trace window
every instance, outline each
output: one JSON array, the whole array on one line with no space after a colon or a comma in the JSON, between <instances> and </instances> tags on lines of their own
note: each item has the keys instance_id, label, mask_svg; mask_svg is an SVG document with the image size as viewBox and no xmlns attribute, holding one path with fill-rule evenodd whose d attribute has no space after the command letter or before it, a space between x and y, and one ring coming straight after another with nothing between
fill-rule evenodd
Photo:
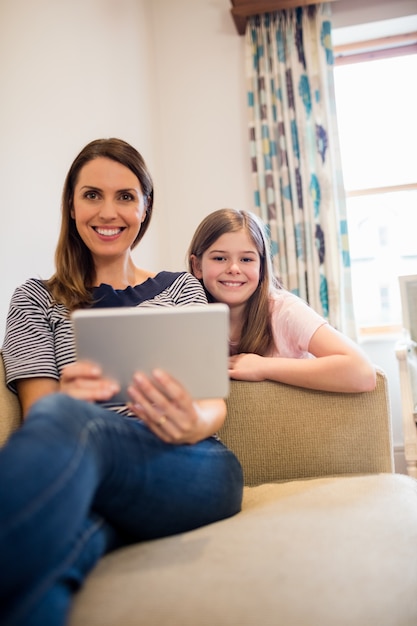
<instances>
[{"instance_id":1,"label":"window","mask_svg":"<svg viewBox=\"0 0 417 626\"><path fill-rule=\"evenodd\" d=\"M407 46L400 55L399 49L379 50L376 59L367 54L341 57L342 63L335 62L335 90L343 174L347 198L347 210L352 272L353 297L356 320L361 333L398 329L401 324L401 308L398 275L417 274L417 80L417 55L413 46Z\"/></svg>"}]
</instances>

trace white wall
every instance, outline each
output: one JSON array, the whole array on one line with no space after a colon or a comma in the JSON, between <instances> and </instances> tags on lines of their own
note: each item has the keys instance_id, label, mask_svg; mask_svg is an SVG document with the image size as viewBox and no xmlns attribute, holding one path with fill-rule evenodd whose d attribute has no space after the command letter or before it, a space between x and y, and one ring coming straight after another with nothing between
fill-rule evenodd
<instances>
[{"instance_id":1,"label":"white wall","mask_svg":"<svg viewBox=\"0 0 417 626\"><path fill-rule=\"evenodd\" d=\"M70 163L82 147L93 138L117 135L134 144L144 155L152 169L156 161L154 134L155 120L151 98L154 88L154 64L148 3L144 0L29 0L3 0L0 4L0 74L1 96L0 113L0 204L2 217L0 231L0 262L2 285L0 304L1 336L12 289L30 276L48 277L53 272L53 259L60 215L60 197L63 181ZM160 246L154 231L155 245L148 248L149 265L158 263Z\"/></svg>"},{"instance_id":2,"label":"white wall","mask_svg":"<svg viewBox=\"0 0 417 626\"><path fill-rule=\"evenodd\" d=\"M0 81L2 93L0 123L0 203L3 219L0 231L0 264L2 280L0 303L0 334L2 338L9 300L15 286L30 276L48 277L53 272L53 257L59 221L60 195L66 171L78 151L90 140L102 136L120 136L135 145L143 154L155 179L155 207L152 225L136 256L137 262L151 269L182 269L188 244L196 225L208 212L226 205L249 208L250 199L249 164L246 136L242 55L244 41L236 35L227 0L59 0L1 0L0 5Z\"/></svg>"},{"instance_id":3,"label":"white wall","mask_svg":"<svg viewBox=\"0 0 417 626\"><path fill-rule=\"evenodd\" d=\"M144 155L154 176L156 189L154 221L136 257L139 264L154 269L182 269L189 241L196 225L208 212L224 206L252 208L246 124L246 93L244 77L244 38L238 36L230 12L230 0L39 0L0 0L0 83L1 87L0 122L0 267L2 282L0 301L0 342L3 335L6 314L12 290L29 276L49 277L53 270L53 257L59 220L60 194L65 174L76 153L91 139L103 136L119 136L134 144ZM385 20L415 14L415 0L339 0L333 4L333 25L340 29L364 22ZM389 375L394 419L394 441L400 445L402 440L399 399L392 339L365 345L372 357Z\"/></svg>"},{"instance_id":4,"label":"white wall","mask_svg":"<svg viewBox=\"0 0 417 626\"><path fill-rule=\"evenodd\" d=\"M222 207L251 208L251 198L249 171L249 149L247 140L246 101L243 58L244 40L237 35L230 13L230 0L152 0L155 41L158 125L157 138L161 169L162 184L156 189L165 223L165 263L168 269L182 268L189 243L196 226L207 213Z\"/></svg>"}]
</instances>

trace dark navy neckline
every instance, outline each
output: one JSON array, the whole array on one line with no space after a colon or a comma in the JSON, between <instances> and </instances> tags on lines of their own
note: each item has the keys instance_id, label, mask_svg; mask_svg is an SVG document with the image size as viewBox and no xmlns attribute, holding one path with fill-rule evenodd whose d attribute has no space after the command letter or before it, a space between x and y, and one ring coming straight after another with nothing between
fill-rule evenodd
<instances>
[{"instance_id":1,"label":"dark navy neckline","mask_svg":"<svg viewBox=\"0 0 417 626\"><path fill-rule=\"evenodd\" d=\"M115 289L110 285L103 283L92 289L93 302L93 308L121 307L122 306L137 306L143 302L154 298L171 285L175 279L186 272L171 272L163 271L135 286L129 286L124 289Z\"/></svg>"}]
</instances>

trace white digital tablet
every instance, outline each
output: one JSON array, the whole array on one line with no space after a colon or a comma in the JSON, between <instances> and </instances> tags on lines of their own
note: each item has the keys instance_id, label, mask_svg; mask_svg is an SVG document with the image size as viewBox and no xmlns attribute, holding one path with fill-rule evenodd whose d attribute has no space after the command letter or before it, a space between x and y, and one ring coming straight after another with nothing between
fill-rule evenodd
<instances>
[{"instance_id":1,"label":"white digital tablet","mask_svg":"<svg viewBox=\"0 0 417 626\"><path fill-rule=\"evenodd\" d=\"M75 334L77 359L88 359L100 365L105 375L117 380L121 386L121 392L112 398L111 403L122 403L130 401L126 391L132 380L133 372L140 370L149 375L154 368L162 368L183 384L193 398L227 397L229 390L228 361L229 310L226 304L217 304L170 307L130 307L87 309L74 311L71 315Z\"/></svg>"}]
</instances>

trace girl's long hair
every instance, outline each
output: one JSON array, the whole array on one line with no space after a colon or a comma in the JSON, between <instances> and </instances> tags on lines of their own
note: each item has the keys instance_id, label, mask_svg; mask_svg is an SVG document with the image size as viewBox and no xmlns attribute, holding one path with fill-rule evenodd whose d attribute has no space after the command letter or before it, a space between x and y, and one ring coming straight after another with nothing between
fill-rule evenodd
<instances>
[{"instance_id":1,"label":"girl's long hair","mask_svg":"<svg viewBox=\"0 0 417 626\"><path fill-rule=\"evenodd\" d=\"M82 240L76 228L75 221L70 214L73 208L74 191L81 169L89 162L100 157L104 157L122 164L134 173L138 179L144 196L146 215L139 232L131 247L133 249L139 242L145 234L151 219L153 204L153 182L144 160L138 151L125 141L115 138L95 140L86 145L74 160L66 177L63 189L61 211L62 211L60 232L55 254L55 274L45 283L55 302L63 304L70 310L88 306L92 304L91 290L95 277L95 269L93 259L90 251Z\"/></svg>"},{"instance_id":2,"label":"girl's long hair","mask_svg":"<svg viewBox=\"0 0 417 626\"><path fill-rule=\"evenodd\" d=\"M253 353L265 356L273 343L273 336L270 315L270 298L277 290L282 288L280 281L274 277L271 259L269 241L265 232L265 227L261 220L253 213L241 210L229 209L220 209L208 215L200 224L194 234L188 250L188 269L193 274L192 254L200 260L205 251L212 246L219 237L226 233L237 232L244 230L248 235L258 251L260 259L260 277L258 287L247 302L244 310L241 337L237 349L238 353ZM214 300L210 293L206 291L209 301L213 302Z\"/></svg>"}]
</instances>

